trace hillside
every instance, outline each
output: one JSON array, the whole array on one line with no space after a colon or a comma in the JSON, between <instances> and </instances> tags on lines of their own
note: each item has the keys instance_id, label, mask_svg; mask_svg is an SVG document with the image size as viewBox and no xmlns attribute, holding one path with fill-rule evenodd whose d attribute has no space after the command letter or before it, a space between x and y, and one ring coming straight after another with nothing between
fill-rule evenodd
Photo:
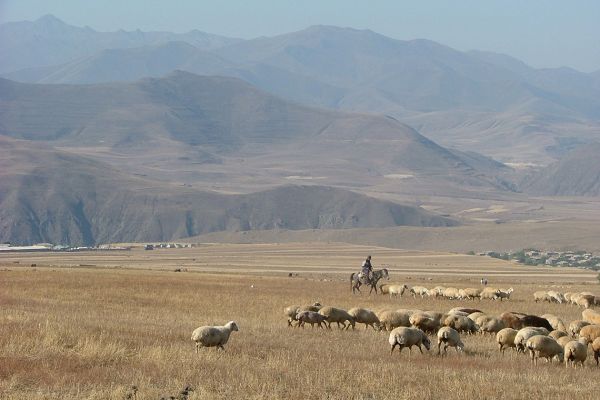
<instances>
[{"instance_id":1,"label":"hillside","mask_svg":"<svg viewBox=\"0 0 600 400\"><path fill-rule=\"evenodd\" d=\"M224 195L131 176L105 164L29 142L0 137L0 241L15 243L45 242L86 245L110 242L145 241L166 241L210 232L273 229L332 229L366 227L385 227L401 225L432 226L456 226L456 221L434 215L416 207L399 205L343 190L316 186L288 186L246 195Z\"/></svg>"},{"instance_id":2,"label":"hillside","mask_svg":"<svg viewBox=\"0 0 600 400\"><path fill-rule=\"evenodd\" d=\"M148 78L137 82L88 85L39 85L0 80L0 134L22 139L48 141L56 146L105 161L137 173L190 184L214 184L216 173L220 183L248 193L261 188L247 186L257 182L264 188L300 179L325 179L320 184L354 188L375 185L389 175L400 174L420 179L397 182L394 190L429 190L434 187L443 192L448 190L463 191L473 188L478 192L507 188L497 180L494 170L479 171L473 159L453 153L422 136L416 131L393 118L364 114L353 114L305 107L277 98L234 78L203 77L179 71L164 78Z\"/></svg>"},{"instance_id":3,"label":"hillside","mask_svg":"<svg viewBox=\"0 0 600 400\"><path fill-rule=\"evenodd\" d=\"M600 196L600 143L591 143L578 148L569 153L559 161L544 168L524 178L520 185L523 191L531 194L553 196Z\"/></svg>"}]
</instances>

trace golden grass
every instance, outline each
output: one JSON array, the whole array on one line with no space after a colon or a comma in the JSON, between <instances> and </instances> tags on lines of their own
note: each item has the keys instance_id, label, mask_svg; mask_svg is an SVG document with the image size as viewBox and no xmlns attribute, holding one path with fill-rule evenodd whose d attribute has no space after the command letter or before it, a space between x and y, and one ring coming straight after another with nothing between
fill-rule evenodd
<instances>
[{"instance_id":1,"label":"golden grass","mask_svg":"<svg viewBox=\"0 0 600 400\"><path fill-rule=\"evenodd\" d=\"M300 277L290 278L284 272L272 272L266 277L247 273L175 273L167 270L87 268L23 267L4 259L0 272L0 399L123 399L128 388L135 383L139 388L138 399L157 399L161 393L176 394L187 383L197 388L189 399L327 398L332 399L453 398L561 398L596 399L600 384L600 371L589 358L584 369L565 369L563 365L541 363L537 368L531 367L529 358L509 353L501 357L491 337L463 336L467 352L459 356L451 349L447 358L438 358L433 350L423 356L416 350L409 361L408 353L389 355L388 333L359 329L351 331L288 328L282 310L285 305L309 303L318 300L325 304L342 307L447 309L464 304L495 314L508 310L556 314L567 322L580 317L580 309L573 306L534 303L531 294L541 287L549 287L553 281L564 290L589 290L598 292L598 286L586 283L587 278L563 278L559 270L534 277L497 276L504 287L514 286L515 292L510 302L464 302L413 298L391 299L386 296L351 295L345 275L328 268L328 260L342 259L339 265L347 263L348 250L324 256L324 274L301 273ZM209 348L196 355L190 336L193 329L203 324L222 324L235 319L241 330L232 334L224 352ZM283 255L271 259L260 252L250 252L226 247L213 247L209 260L237 258L238 265L283 264L291 260ZM408 284L474 286L478 280L466 264L464 276L411 274ZM431 255L420 262L445 264L453 258ZM390 263L401 263L381 249L381 256L373 249L374 259L389 257ZM491 267L509 273L515 266L504 262ZM404 282L409 275L397 273L391 279ZM172 268L162 260L155 263L166 269ZM71 264L56 258L53 265ZM172 250L171 256L181 256L181 250ZM132 258L145 256L149 253L134 253ZM411 261L410 268L418 266L418 261ZM29 256L22 256L22 266ZM480 268L488 272L489 264ZM313 259L305 264L314 266Z\"/></svg>"}]
</instances>

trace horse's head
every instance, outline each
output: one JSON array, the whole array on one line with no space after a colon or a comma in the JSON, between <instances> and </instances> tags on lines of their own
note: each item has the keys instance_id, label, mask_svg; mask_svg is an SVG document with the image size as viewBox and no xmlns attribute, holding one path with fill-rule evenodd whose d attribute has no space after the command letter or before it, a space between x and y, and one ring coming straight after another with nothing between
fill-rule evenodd
<instances>
[{"instance_id":1,"label":"horse's head","mask_svg":"<svg viewBox=\"0 0 600 400\"><path fill-rule=\"evenodd\" d=\"M390 280L388 271L385 267L383 270L382 268L383 277L385 277L385 279L389 280L389 278Z\"/></svg>"}]
</instances>

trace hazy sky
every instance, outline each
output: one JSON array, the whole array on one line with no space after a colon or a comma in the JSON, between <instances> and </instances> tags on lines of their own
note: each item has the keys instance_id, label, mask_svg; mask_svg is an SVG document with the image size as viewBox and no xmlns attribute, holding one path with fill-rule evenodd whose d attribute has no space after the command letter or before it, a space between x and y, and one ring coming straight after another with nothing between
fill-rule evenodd
<instances>
[{"instance_id":1,"label":"hazy sky","mask_svg":"<svg viewBox=\"0 0 600 400\"><path fill-rule=\"evenodd\" d=\"M120 29L163 30L179 32L195 29L222 35L244 38L267 36L299 30L311 25L322 24L370 29L397 39L427 38L461 50L476 49L494 51L512 55L535 67L549 67L568 66L587 72L600 69L600 0L508 0L498 1L486 0L408 1L392 0L388 1L316 0L253 0L241 1L161 0L0 0L0 22L36 19L42 15L50 13L70 24L81 26L88 25L96 30L107 31Z\"/></svg>"}]
</instances>

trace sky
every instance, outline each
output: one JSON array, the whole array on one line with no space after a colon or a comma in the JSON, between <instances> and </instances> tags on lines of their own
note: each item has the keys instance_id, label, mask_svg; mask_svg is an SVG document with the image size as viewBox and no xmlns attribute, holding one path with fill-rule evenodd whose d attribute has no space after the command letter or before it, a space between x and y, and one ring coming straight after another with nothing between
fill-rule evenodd
<instances>
[{"instance_id":1,"label":"sky","mask_svg":"<svg viewBox=\"0 0 600 400\"><path fill-rule=\"evenodd\" d=\"M71 25L88 26L100 31L129 30L159 30L182 32L194 29L232 37L249 38L274 35L300 30L312 25L332 25L372 30L393 38L407 40L418 38L430 39L460 50L484 50L507 54L516 57L537 68L567 66L586 72L600 70L600 1L596 0L506 0L502 1L490 0L421 0L417 1L387 0L356 1L350 0L250 0L245 1L161 0L0 0L0 23L25 20L34 20L45 14L52 14Z\"/></svg>"}]
</instances>

